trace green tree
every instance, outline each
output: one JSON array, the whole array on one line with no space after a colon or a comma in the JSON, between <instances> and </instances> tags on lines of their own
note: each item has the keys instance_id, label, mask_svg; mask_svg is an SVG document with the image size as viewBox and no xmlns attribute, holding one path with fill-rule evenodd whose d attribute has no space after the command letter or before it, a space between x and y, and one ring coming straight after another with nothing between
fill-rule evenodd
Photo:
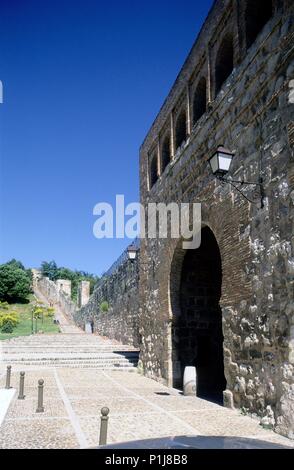
<instances>
[{"instance_id":1,"label":"green tree","mask_svg":"<svg viewBox=\"0 0 294 470\"><path fill-rule=\"evenodd\" d=\"M50 280L55 281L57 278L58 280L58 268L56 263L54 260L49 262L43 261L41 265L41 272L44 277L48 277Z\"/></svg>"},{"instance_id":2,"label":"green tree","mask_svg":"<svg viewBox=\"0 0 294 470\"><path fill-rule=\"evenodd\" d=\"M0 301L6 301L10 303L15 302L22 302L26 301L28 296L31 292L31 280L26 270L21 269L14 264L4 264L0 266Z\"/></svg>"},{"instance_id":3,"label":"green tree","mask_svg":"<svg viewBox=\"0 0 294 470\"><path fill-rule=\"evenodd\" d=\"M9 261L5 264L7 265L15 268L21 269L25 271L25 268L23 264L19 261L15 259L13 259Z\"/></svg>"},{"instance_id":4,"label":"green tree","mask_svg":"<svg viewBox=\"0 0 294 470\"><path fill-rule=\"evenodd\" d=\"M22 270L26 272L29 277L32 283L32 281L33 277L31 269L26 269L20 260L13 259L6 263L5 264L14 268L17 268Z\"/></svg>"}]
</instances>

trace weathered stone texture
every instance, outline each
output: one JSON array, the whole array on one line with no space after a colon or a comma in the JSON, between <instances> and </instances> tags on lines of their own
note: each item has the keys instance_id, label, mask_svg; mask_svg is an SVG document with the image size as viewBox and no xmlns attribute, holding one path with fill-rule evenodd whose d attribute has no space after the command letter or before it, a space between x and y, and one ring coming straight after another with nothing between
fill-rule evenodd
<instances>
[{"instance_id":1,"label":"weathered stone texture","mask_svg":"<svg viewBox=\"0 0 294 470\"><path fill-rule=\"evenodd\" d=\"M294 78L293 65L293 7L290 2L274 2L274 13L250 48L246 51L244 17L244 2L216 1L206 22L172 89L141 148L140 163L141 202L146 207L149 202L201 202L203 224L211 229L218 243L222 264L222 290L220 305L222 309L224 361L227 386L226 401L260 415L264 425L275 424L277 432L294 437L293 396L294 334L293 277L294 267L293 209L294 197L293 126L294 114L293 105L289 101L289 81ZM175 319L181 314L179 302L179 287L184 256L180 240L147 240L141 242L140 297L140 311L139 326L142 339L141 362L146 375L171 385L173 381L174 360L176 353L172 335ZM211 173L208 161L215 149L222 144L235 152L230 174L232 178L253 181L263 178L265 191L265 208L260 207L259 191L251 186L241 188L247 197L257 203L249 203L228 184L222 185ZM231 31L234 48L234 69L215 98L215 59L221 38ZM173 154L170 164L162 171L161 151L162 137L170 132L173 151L174 126L183 106L187 114L187 140ZM207 78L207 110L193 127L192 106L194 85L202 75ZM157 152L159 179L150 189L150 156ZM150 259L155 262L155 270L151 269Z\"/></svg>"},{"instance_id":2,"label":"weathered stone texture","mask_svg":"<svg viewBox=\"0 0 294 470\"><path fill-rule=\"evenodd\" d=\"M60 279L56 280L56 286L59 292L60 291L61 291L70 297L71 297L71 281L69 280Z\"/></svg>"},{"instance_id":3,"label":"weathered stone texture","mask_svg":"<svg viewBox=\"0 0 294 470\"><path fill-rule=\"evenodd\" d=\"M88 281L82 281L79 283L78 290L78 306L79 308L83 306L88 303L90 296L90 282Z\"/></svg>"}]
</instances>

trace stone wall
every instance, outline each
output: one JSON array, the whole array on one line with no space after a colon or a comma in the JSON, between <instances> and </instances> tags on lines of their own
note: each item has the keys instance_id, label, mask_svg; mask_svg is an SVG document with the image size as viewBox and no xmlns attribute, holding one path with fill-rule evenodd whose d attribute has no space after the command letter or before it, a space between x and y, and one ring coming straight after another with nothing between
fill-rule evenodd
<instances>
[{"instance_id":1,"label":"stone wall","mask_svg":"<svg viewBox=\"0 0 294 470\"><path fill-rule=\"evenodd\" d=\"M61 279L57 279L55 283L57 287L58 290L63 292L64 293L68 296L71 297L71 281L69 280Z\"/></svg>"},{"instance_id":2,"label":"stone wall","mask_svg":"<svg viewBox=\"0 0 294 470\"><path fill-rule=\"evenodd\" d=\"M71 319L73 319L77 309L77 305L72 301L70 296L65 292L63 291L61 286L62 284L66 285L66 289L69 293L69 284L64 281L58 282L54 282L50 280L46 277L39 276L34 279L34 286L45 296L49 303L58 304L65 315L66 315Z\"/></svg>"},{"instance_id":3,"label":"stone wall","mask_svg":"<svg viewBox=\"0 0 294 470\"><path fill-rule=\"evenodd\" d=\"M138 295L139 288L138 259L132 262L128 260L125 253L113 269L107 274L103 276L97 285L88 303L74 314L74 320L80 327L84 329L86 323L92 323L93 331L102 335L126 344L138 346L140 342L139 336L138 325L139 300ZM108 306L108 311L104 311L101 307L102 303Z\"/></svg>"},{"instance_id":4,"label":"stone wall","mask_svg":"<svg viewBox=\"0 0 294 470\"><path fill-rule=\"evenodd\" d=\"M89 300L90 296L90 282L88 281L82 281L79 283L78 290L78 306L79 308L87 304Z\"/></svg>"},{"instance_id":5,"label":"stone wall","mask_svg":"<svg viewBox=\"0 0 294 470\"><path fill-rule=\"evenodd\" d=\"M92 331L120 342L138 347L140 344L140 338L138 326L139 304L139 242L135 241L138 251L136 260L129 261L126 250L109 270L106 274L104 274L96 286L92 295L88 297L90 287L88 281L82 281L78 288L80 302L84 302L89 301L80 307L73 302L68 294L62 291L62 286L69 288L65 281L59 280L55 283L47 278L42 276L40 272L34 270L34 286L38 290L45 296L48 301L59 305L65 315L72 319L81 329L86 330L86 324L91 325ZM108 310L104 311L107 304ZM100 307L104 303L104 308Z\"/></svg>"},{"instance_id":6,"label":"stone wall","mask_svg":"<svg viewBox=\"0 0 294 470\"><path fill-rule=\"evenodd\" d=\"M294 346L294 314L293 291L294 257L293 222L294 186L293 135L294 106L289 102L289 81L294 78L293 59L293 6L291 1L273 1L273 16L262 29L250 48L246 50L245 1L215 1L207 20L173 87L141 148L140 157L140 180L141 202L146 207L149 202L201 202L203 226L209 227L216 238L221 257L222 279L220 305L222 313L224 366L226 382L225 403L259 414L265 423L274 425L277 432L294 438ZM182 248L181 240L145 239L141 244L140 295L140 311L139 326L142 337L141 359L145 374L172 386L175 363L179 361L179 345L175 329L182 309L180 297L182 269L186 253ZM211 173L208 160L220 144L235 152L230 176L237 180L258 181L262 176L265 190L264 208L260 203L259 186L240 187L248 199L243 198L230 184L221 184ZM222 42L228 34L233 38L234 68L221 88L216 94L216 60ZM194 92L201 77L206 77L206 111L194 124L193 117ZM175 144L177 123L184 110L186 117L186 139L178 149ZM171 160L166 166L166 156L162 147L167 135L170 139ZM197 318L198 311L195 303L193 315ZM157 163L155 179L154 174L154 157Z\"/></svg>"}]
</instances>

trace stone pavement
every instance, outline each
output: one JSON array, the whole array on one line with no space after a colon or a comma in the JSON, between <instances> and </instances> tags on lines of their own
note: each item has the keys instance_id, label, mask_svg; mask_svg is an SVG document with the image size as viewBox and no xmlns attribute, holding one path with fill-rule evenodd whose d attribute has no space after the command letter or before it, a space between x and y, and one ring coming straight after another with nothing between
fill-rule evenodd
<instances>
[{"instance_id":1,"label":"stone pavement","mask_svg":"<svg viewBox=\"0 0 294 470\"><path fill-rule=\"evenodd\" d=\"M100 409L104 406L110 407L108 440L109 444L132 440L184 435L189 436L201 435L208 436L234 436L260 439L272 443L294 447L294 442L262 428L255 419L241 415L239 411L226 409L210 402L194 397L184 397L176 390L168 388L135 372L119 371L108 371L80 368L49 368L37 369L33 367L26 369L25 386L25 400L18 400L16 394L10 406L0 430L0 448L82 448L99 445ZM40 377L45 381L44 397L45 413L36 414L37 398L37 382ZM12 387L18 388L19 370L15 365L12 375ZM4 368L0 372L0 389L5 386Z\"/></svg>"}]
</instances>

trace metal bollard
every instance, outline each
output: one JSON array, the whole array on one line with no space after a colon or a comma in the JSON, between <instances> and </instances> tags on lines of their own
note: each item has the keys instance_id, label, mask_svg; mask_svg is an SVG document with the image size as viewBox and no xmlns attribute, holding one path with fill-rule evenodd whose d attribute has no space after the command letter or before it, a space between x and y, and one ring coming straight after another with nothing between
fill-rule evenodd
<instances>
[{"instance_id":1,"label":"metal bollard","mask_svg":"<svg viewBox=\"0 0 294 470\"><path fill-rule=\"evenodd\" d=\"M38 406L36 410L37 414L38 413L44 412L43 399L44 381L45 380L41 379L38 382Z\"/></svg>"},{"instance_id":2,"label":"metal bollard","mask_svg":"<svg viewBox=\"0 0 294 470\"><path fill-rule=\"evenodd\" d=\"M100 432L99 445L106 445L107 441L107 437L108 419L109 419L108 415L110 410L106 407L103 407L101 410L101 419Z\"/></svg>"},{"instance_id":3,"label":"metal bollard","mask_svg":"<svg viewBox=\"0 0 294 470\"><path fill-rule=\"evenodd\" d=\"M24 391L24 386L25 372L20 372L20 377L19 392L18 399L23 400L25 398Z\"/></svg>"},{"instance_id":4,"label":"metal bollard","mask_svg":"<svg viewBox=\"0 0 294 470\"><path fill-rule=\"evenodd\" d=\"M8 389L12 388L10 384L11 378L11 367L10 365L8 366L7 367L6 380L6 384L5 388Z\"/></svg>"}]
</instances>

